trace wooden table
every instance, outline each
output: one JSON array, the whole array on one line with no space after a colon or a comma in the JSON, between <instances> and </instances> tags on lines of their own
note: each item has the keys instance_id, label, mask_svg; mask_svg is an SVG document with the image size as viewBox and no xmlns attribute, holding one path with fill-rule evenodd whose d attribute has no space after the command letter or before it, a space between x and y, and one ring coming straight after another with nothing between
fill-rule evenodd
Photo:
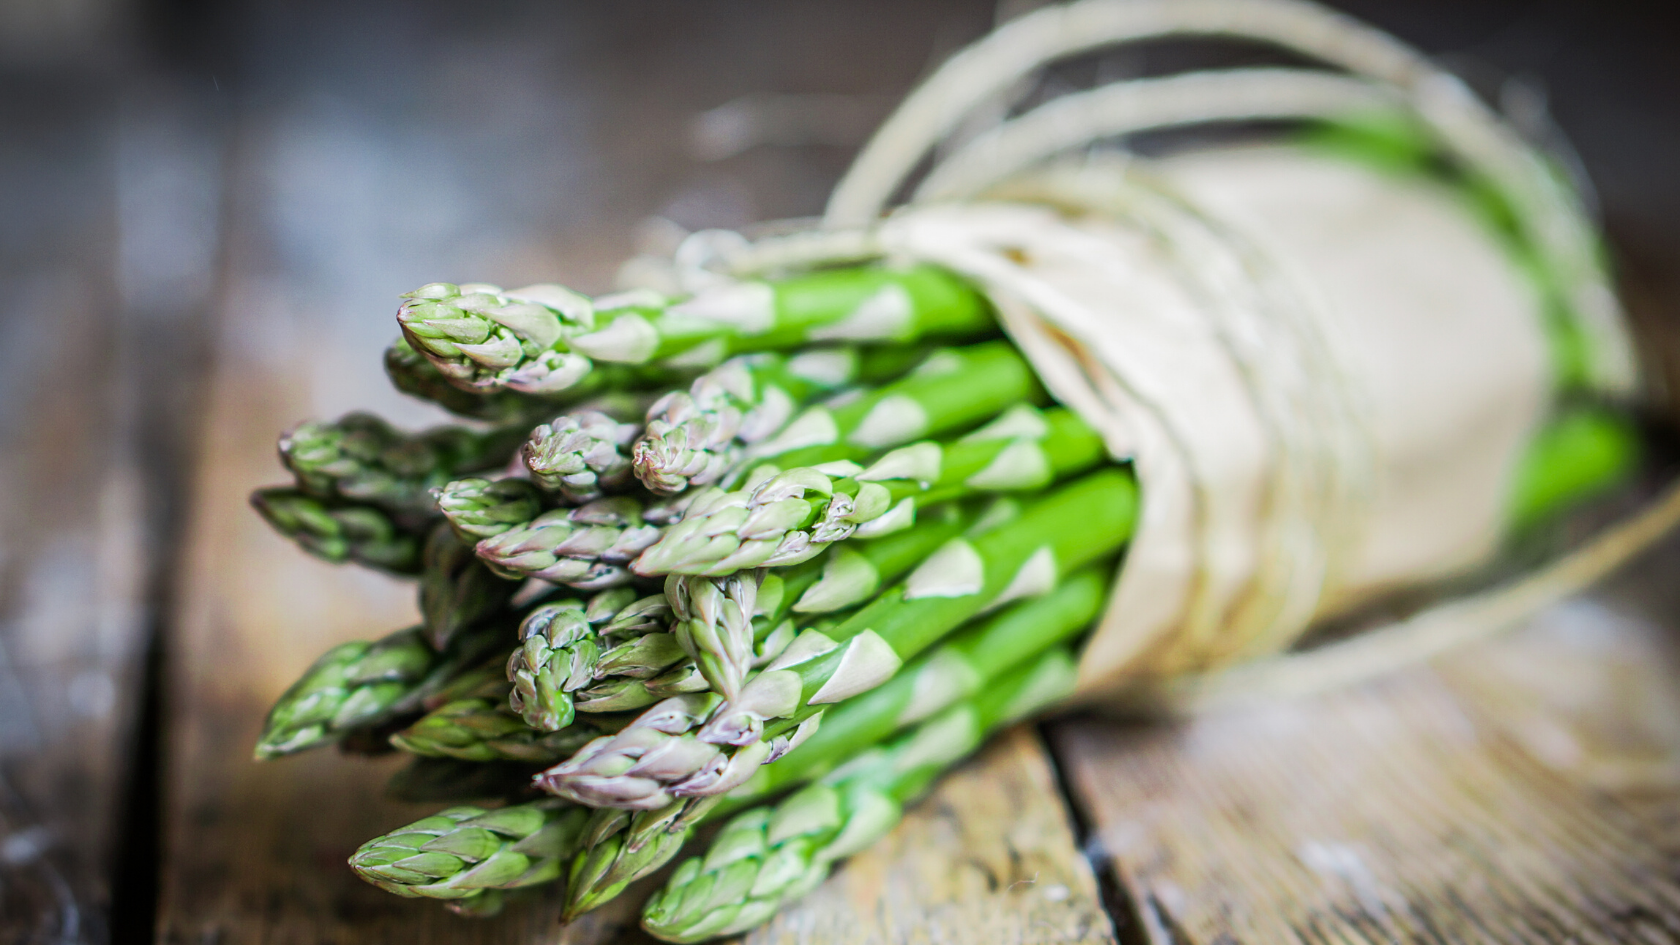
<instances>
[{"instance_id":1,"label":"wooden table","mask_svg":"<svg viewBox=\"0 0 1680 945\"><path fill-rule=\"evenodd\" d=\"M8 301L0 418L0 942L145 941L212 943L636 942L631 895L565 929L551 901L473 922L366 887L343 864L360 841L429 812L380 796L395 759L363 760L319 752L260 766L247 759L265 707L324 647L410 623L412 588L372 573L315 562L270 533L243 501L251 487L281 480L272 438L304 418L369 407L411 426L439 416L385 388L378 366L396 294L430 280L557 281L601 291L622 259L669 236L650 217L695 229L813 212L865 131L925 66L990 25L991 5L956 1L920 4L518 7L479 17L441 5L245 3L206 28L229 45L174 72L120 61L88 72L8 72L0 119L33 132L0 145L0 284ZM1173 725L1067 718L1011 730L950 776L892 834L748 941L785 942L1654 942L1680 940L1680 695L1672 632L1680 620L1680 543L1670 543L1595 596L1559 607L1520 631L1357 690Z\"/></svg>"}]
</instances>

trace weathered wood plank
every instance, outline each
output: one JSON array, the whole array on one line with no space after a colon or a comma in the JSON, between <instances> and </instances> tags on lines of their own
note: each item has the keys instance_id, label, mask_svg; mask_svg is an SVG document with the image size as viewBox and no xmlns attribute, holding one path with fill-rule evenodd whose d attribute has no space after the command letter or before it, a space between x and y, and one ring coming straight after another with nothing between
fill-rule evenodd
<instances>
[{"instance_id":1,"label":"weathered wood plank","mask_svg":"<svg viewBox=\"0 0 1680 945\"><path fill-rule=\"evenodd\" d=\"M0 362L0 941L102 942L107 939L123 824L151 818L143 806L130 810L130 778L153 610L182 435L192 413L178 409L194 378L195 343L146 348L146 337L192 336L213 272L217 147L198 100L142 73L128 76L60 66L14 82L0 98L0 126L22 130L0 142L0 286L9 343Z\"/></svg>"},{"instance_id":2,"label":"weathered wood plank","mask_svg":"<svg viewBox=\"0 0 1680 945\"><path fill-rule=\"evenodd\" d=\"M1680 940L1680 886L1672 872L1674 803L1680 787L1680 696L1669 632L1628 605L1626 592L1558 607L1519 632L1360 689L1166 726L1137 726L1087 719L1057 725L1052 738L1101 851L1157 943L1270 942L1647 942Z\"/></svg>"}]
</instances>

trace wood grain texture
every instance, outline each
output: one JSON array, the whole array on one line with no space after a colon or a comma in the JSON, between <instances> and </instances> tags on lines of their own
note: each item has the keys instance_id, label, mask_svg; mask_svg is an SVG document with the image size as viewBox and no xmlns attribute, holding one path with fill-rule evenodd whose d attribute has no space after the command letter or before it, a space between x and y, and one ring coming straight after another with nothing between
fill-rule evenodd
<instances>
[{"instance_id":1,"label":"wood grain texture","mask_svg":"<svg viewBox=\"0 0 1680 945\"><path fill-rule=\"evenodd\" d=\"M133 75L121 90L114 75L83 72L74 78L56 72L23 95L0 94L0 127L29 130L0 141L0 288L9 345L0 359L0 942L98 943L107 939L124 825L151 812L129 805L149 642L171 535L169 515L193 411L179 408L192 391L198 345L188 342L147 350L145 338L190 335L202 316L214 265L217 152L198 101L150 75Z\"/></svg>"},{"instance_id":2,"label":"wood grain texture","mask_svg":"<svg viewBox=\"0 0 1680 945\"><path fill-rule=\"evenodd\" d=\"M1520 632L1369 686L1295 703L1260 707L1172 726L1129 726L1090 718L1057 725L1052 738L1092 831L1092 843L1138 908L1151 942L1184 945L1244 942L1652 942L1680 940L1680 889L1673 872L1672 822L1680 752L1680 696L1668 634L1632 608L1589 598L1554 609Z\"/></svg>"}]
</instances>

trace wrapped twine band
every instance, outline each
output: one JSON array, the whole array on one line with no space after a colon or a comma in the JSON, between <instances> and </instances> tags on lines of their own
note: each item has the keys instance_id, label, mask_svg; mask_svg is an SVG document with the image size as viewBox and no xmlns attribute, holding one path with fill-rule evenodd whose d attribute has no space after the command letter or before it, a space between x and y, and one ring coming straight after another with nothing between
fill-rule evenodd
<instances>
[{"instance_id":1,"label":"wrapped twine band","mask_svg":"<svg viewBox=\"0 0 1680 945\"><path fill-rule=\"evenodd\" d=\"M1590 347L1589 383L1602 396L1628 398L1638 387L1631 346L1597 254L1594 231L1574 196L1527 146L1459 82L1392 38L1322 8L1293 0L1086 0L1024 16L948 62L913 93L876 136L835 191L823 227L797 227L753 242L732 234L695 234L677 259L692 282L892 257L931 261L965 274L984 288L1052 393L1106 434L1115 457L1134 461L1144 488L1145 512L1107 618L1084 655L1082 699L1131 708L1191 712L1264 696L1297 695L1385 672L1510 625L1581 589L1657 540L1680 520L1678 489L1561 559L1505 585L1443 602L1409 618L1306 653L1280 655L1304 633L1343 580L1339 570L1368 529L1374 462L1369 398L1315 292L1274 265L1270 255L1160 184L1115 162L1033 169L1060 155L1135 132L1218 121L1326 118L1373 107L1405 108L1431 131L1445 152L1499 189L1514 209L1525 237L1549 266ZM930 150L979 106L1054 60L1126 42L1187 34L1273 43L1350 71L1352 76L1302 69L1242 69L1133 80L1061 97L979 135L929 170L909 205L881 220L887 202ZM1098 305L1067 291L1069 259L1114 279L1146 261L1120 237L1100 237L1106 220L1147 238L1148 258L1193 299L1201 323L1188 334L1169 316L1117 328ZM1182 368L1229 372L1237 383L1202 404L1151 398L1151 374L1182 367L1143 360L1199 332ZM1256 451L1217 443L1219 410L1250 411L1264 437ZM1142 551L1189 576L1183 599L1149 600ZM1189 508L1189 536L1181 549L1164 546L1150 506ZM1142 352L1133 355L1105 339L1121 329Z\"/></svg>"}]
</instances>

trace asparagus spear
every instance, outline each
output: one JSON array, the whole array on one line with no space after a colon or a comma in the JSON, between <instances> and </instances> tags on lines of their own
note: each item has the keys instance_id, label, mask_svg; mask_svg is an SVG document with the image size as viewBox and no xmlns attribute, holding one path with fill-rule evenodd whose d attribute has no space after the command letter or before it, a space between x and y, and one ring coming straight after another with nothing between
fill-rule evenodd
<instances>
[{"instance_id":1,"label":"asparagus spear","mask_svg":"<svg viewBox=\"0 0 1680 945\"><path fill-rule=\"evenodd\" d=\"M579 411L561 416L532 430L520 454L534 482L545 491L556 493L568 504L579 504L600 498L605 491L618 489L630 478L631 462L622 452L641 432L640 425L620 423L600 411Z\"/></svg>"},{"instance_id":2,"label":"asparagus spear","mask_svg":"<svg viewBox=\"0 0 1680 945\"><path fill-rule=\"evenodd\" d=\"M337 645L314 663L307 672L282 695L267 716L253 755L260 760L292 753L329 741L339 732L385 716L391 707L408 696L439 660L419 628L409 628L373 642L359 641Z\"/></svg>"},{"instance_id":3,"label":"asparagus spear","mask_svg":"<svg viewBox=\"0 0 1680 945\"><path fill-rule=\"evenodd\" d=\"M572 599L536 608L521 622L519 633L522 645L512 653L507 664L507 678L512 685L510 708L521 716L527 725L539 731L557 731L570 725L575 714L570 693L593 679L592 671L601 648L596 629L603 624L612 625L631 604L640 604L631 617L644 619L649 609L629 588L615 588L599 593L586 604Z\"/></svg>"},{"instance_id":4,"label":"asparagus spear","mask_svg":"<svg viewBox=\"0 0 1680 945\"><path fill-rule=\"evenodd\" d=\"M250 498L251 504L274 529L313 555L334 563L349 561L395 574L412 575L420 570L423 530L400 521L374 505L348 500L321 500L292 487L271 487L254 491Z\"/></svg>"},{"instance_id":5,"label":"asparagus spear","mask_svg":"<svg viewBox=\"0 0 1680 945\"><path fill-rule=\"evenodd\" d=\"M405 394L434 403L457 415L493 423L518 426L544 414L551 415L564 405L561 401L533 397L510 389L485 392L466 391L452 384L431 361L414 349L404 337L398 337L386 350L384 357L385 370L394 387Z\"/></svg>"},{"instance_id":6,"label":"asparagus spear","mask_svg":"<svg viewBox=\"0 0 1680 945\"><path fill-rule=\"evenodd\" d=\"M467 478L447 483L435 493L437 507L464 541L473 542L496 535L529 522L541 512L543 504L540 492L530 481L518 478L487 479L483 478Z\"/></svg>"},{"instance_id":7,"label":"asparagus spear","mask_svg":"<svg viewBox=\"0 0 1680 945\"><path fill-rule=\"evenodd\" d=\"M818 616L844 610L865 600L883 583L903 575L949 539L979 524L984 517L995 523L1001 520L995 509L949 504L927 517L920 528L835 549L823 558L762 576L757 615L752 622L752 642L749 667L761 665L780 655L797 632ZM673 633L649 633L620 642L603 653L595 671L597 682L578 694L578 711L607 712L640 709L673 695L712 688ZM799 622L787 620L794 612L800 615Z\"/></svg>"},{"instance_id":8,"label":"asparagus spear","mask_svg":"<svg viewBox=\"0 0 1680 945\"><path fill-rule=\"evenodd\" d=\"M485 421L500 427L524 429L567 408L580 405L605 413L621 421L643 416L654 397L644 393L692 377L694 372L661 374L662 384L649 388L641 371L624 371L620 365L592 373L591 382L557 396L534 396L510 389L481 392L463 390L455 385L400 335L386 350L384 360L387 376L399 391L430 402L460 416Z\"/></svg>"},{"instance_id":9,"label":"asparagus spear","mask_svg":"<svg viewBox=\"0 0 1680 945\"><path fill-rule=\"evenodd\" d=\"M753 488L727 493L712 489L696 498L681 521L638 557L631 567L639 574L727 574L742 568L793 564L854 533L881 534L912 525L917 508L983 491L1019 491L1041 488L1057 478L1090 468L1102 460L1105 448L1099 435L1069 410L1042 411L1023 405L1011 410L983 429L946 443L923 441L889 452L865 468L846 459L774 473Z\"/></svg>"},{"instance_id":10,"label":"asparagus spear","mask_svg":"<svg viewBox=\"0 0 1680 945\"><path fill-rule=\"evenodd\" d=\"M671 391L648 410L646 431L635 444L633 451L635 474L649 490L659 494L674 494L692 486L710 485L727 475L739 461L744 447L772 437L786 425L798 408L813 398L855 381L894 376L908 367L906 355L915 356L915 350L899 346L883 354L862 354L851 348L821 349L788 356L768 352L734 358L701 376L685 391Z\"/></svg>"},{"instance_id":11,"label":"asparagus spear","mask_svg":"<svg viewBox=\"0 0 1680 945\"><path fill-rule=\"evenodd\" d=\"M624 565L657 540L662 529L645 521L641 502L627 495L597 500L574 509L557 509L537 516L524 523L505 528L482 540L476 545L476 554L495 572L507 577L531 577L584 589L597 589L625 584L632 578Z\"/></svg>"},{"instance_id":12,"label":"asparagus spear","mask_svg":"<svg viewBox=\"0 0 1680 945\"><path fill-rule=\"evenodd\" d=\"M296 477L298 488L320 499L342 498L368 503L400 515L424 518L436 514L431 490L467 472L501 466L512 456L521 436L518 427L505 427L482 432L456 426L437 427L414 434L403 433L373 414L357 412L333 422L310 421L281 436L278 445L281 460Z\"/></svg>"},{"instance_id":13,"label":"asparagus spear","mask_svg":"<svg viewBox=\"0 0 1680 945\"><path fill-rule=\"evenodd\" d=\"M749 448L745 457L753 463L812 447L839 446L875 450L898 446L926 437L966 428L990 419L1015 404L1042 400L1043 392L1026 360L1007 342L998 341L935 351L906 376L850 398L806 408L776 435Z\"/></svg>"},{"instance_id":14,"label":"asparagus spear","mask_svg":"<svg viewBox=\"0 0 1680 945\"><path fill-rule=\"evenodd\" d=\"M1107 574L1099 568L1087 568L1044 597L1022 603L955 636L879 689L846 701L827 712L824 723L805 743L775 763L763 765L751 779L728 795L678 799L659 811L631 813L609 809L597 810L583 846L571 868L567 892L567 919L592 909L616 896L624 887L659 868L677 853L694 825L813 779L903 729L966 699L1084 630L1100 611L1107 589Z\"/></svg>"},{"instance_id":15,"label":"asparagus spear","mask_svg":"<svg viewBox=\"0 0 1680 945\"><path fill-rule=\"evenodd\" d=\"M1057 648L965 703L951 708L883 748L865 753L824 779L774 805L739 814L722 828L705 856L687 859L643 908L643 928L664 941L688 943L744 932L765 922L785 905L806 895L822 882L836 861L861 850L888 832L901 818L905 805L928 789L941 772L978 748L988 733L1071 695L1076 674L1074 656L1065 648Z\"/></svg>"},{"instance_id":16,"label":"asparagus spear","mask_svg":"<svg viewBox=\"0 0 1680 945\"><path fill-rule=\"evenodd\" d=\"M698 672L713 690L728 699L737 696L755 657L754 645L753 616L758 607L759 590L765 576L762 571L749 571L718 579L690 579L675 575L667 581L665 590L674 612L673 635L684 652L695 661Z\"/></svg>"},{"instance_id":17,"label":"asparagus spear","mask_svg":"<svg viewBox=\"0 0 1680 945\"><path fill-rule=\"evenodd\" d=\"M974 336L994 329L990 311L983 298L957 278L926 266L902 271L868 268L800 275L773 283L745 282L724 284L673 306L662 299L628 295L592 301L560 286L545 285L505 291L491 285L433 283L406 295L397 317L409 345L427 357L450 382L463 389L492 391L506 388L547 396L578 388L600 373L596 360L641 366L661 362L672 367L717 364L730 354L794 348L821 340L907 341L930 336Z\"/></svg>"},{"instance_id":18,"label":"asparagus spear","mask_svg":"<svg viewBox=\"0 0 1680 945\"><path fill-rule=\"evenodd\" d=\"M562 731L543 732L533 729L507 708L505 696L460 699L440 705L409 727L391 736L390 743L395 747L415 755L483 762L494 761L550 762L567 757L585 743L601 735L604 727L597 723L575 725Z\"/></svg>"},{"instance_id":19,"label":"asparagus spear","mask_svg":"<svg viewBox=\"0 0 1680 945\"><path fill-rule=\"evenodd\" d=\"M362 879L397 896L465 900L488 890L512 889L557 879L565 859L574 851L587 821L588 812L563 802L548 799L491 810L470 806L452 807L363 844L348 862Z\"/></svg>"},{"instance_id":20,"label":"asparagus spear","mask_svg":"<svg viewBox=\"0 0 1680 945\"><path fill-rule=\"evenodd\" d=\"M476 555L471 545L462 542L447 523L439 522L433 529L424 548L419 579L419 607L426 632L433 648L441 651L460 632L503 609L517 589L518 584L495 575Z\"/></svg>"},{"instance_id":21,"label":"asparagus spear","mask_svg":"<svg viewBox=\"0 0 1680 945\"><path fill-rule=\"evenodd\" d=\"M376 641L355 641L339 645L326 652L277 701L269 713L254 752L256 759L270 759L334 741L350 732L376 726L423 707L425 699L453 689L504 642L507 627L491 621L455 639L446 651L432 649L422 626L398 631Z\"/></svg>"},{"instance_id":22,"label":"asparagus spear","mask_svg":"<svg viewBox=\"0 0 1680 945\"><path fill-rule=\"evenodd\" d=\"M1129 535L1137 506L1134 481L1120 470L1107 469L1089 475L1042 498L1016 520L972 539L953 539L898 584L826 634L811 629L801 634L775 662L748 682L738 698L724 704L714 695L674 697L652 708L617 735L596 739L568 760L544 772L539 783L546 790L589 805L645 810L663 807L675 798L726 793L750 777L759 765L780 757L810 735L825 706L865 692L891 678L906 660L981 611L1050 590L1064 573L1116 551Z\"/></svg>"}]
</instances>

